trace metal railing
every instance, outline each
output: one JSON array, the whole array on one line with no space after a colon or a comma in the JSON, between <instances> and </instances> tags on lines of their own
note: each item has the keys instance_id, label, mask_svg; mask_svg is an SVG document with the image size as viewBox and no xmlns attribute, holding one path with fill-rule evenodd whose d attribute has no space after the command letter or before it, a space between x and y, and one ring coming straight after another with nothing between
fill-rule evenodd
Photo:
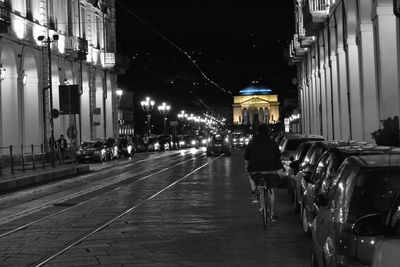
<instances>
[{"instance_id":1,"label":"metal railing","mask_svg":"<svg viewBox=\"0 0 400 267\"><path fill-rule=\"evenodd\" d=\"M310 12L313 17L313 20L316 19L318 20L323 19L328 17L332 0L309 0L309 6Z\"/></svg>"},{"instance_id":2,"label":"metal railing","mask_svg":"<svg viewBox=\"0 0 400 267\"><path fill-rule=\"evenodd\" d=\"M61 152L57 147L54 151L54 156L55 157L51 157L51 152L46 150L44 144L36 145L32 144L28 146L22 144L18 146L11 145L7 147L0 147L0 176L3 176L7 174L15 175L17 171L18 172L26 172L27 170L31 170L35 171L38 169L44 169L53 165L51 161L52 158L59 164L67 162L75 163L76 155L76 149L70 145L64 152L64 159Z\"/></svg>"}]
</instances>

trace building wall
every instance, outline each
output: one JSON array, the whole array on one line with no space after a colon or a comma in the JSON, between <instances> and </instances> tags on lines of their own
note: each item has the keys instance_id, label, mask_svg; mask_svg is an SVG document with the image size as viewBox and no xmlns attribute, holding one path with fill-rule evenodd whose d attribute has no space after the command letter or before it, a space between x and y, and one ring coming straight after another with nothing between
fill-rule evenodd
<instances>
[{"instance_id":1,"label":"building wall","mask_svg":"<svg viewBox=\"0 0 400 267\"><path fill-rule=\"evenodd\" d=\"M41 143L47 145L51 134L50 113L50 93L48 89L48 74L49 55L47 49L47 43L38 40L38 36L44 36L45 40L51 39L51 53L52 99L53 109L59 109L59 99L58 86L65 84L78 84L81 92L80 101L80 115L71 116L63 115L53 119L55 139L61 134L66 135L68 127L73 126L78 129L77 141L116 136L114 118L116 79L117 75L114 71L114 63L106 60L111 56L115 55L115 34L104 34L104 28L111 32L115 32L115 0L107 1L108 12L104 15L99 7L95 6L84 0L67 0L63 1L53 0L30 0L30 10L26 0L10 0L10 9L5 4L0 8L8 10L9 17L0 18L0 61L3 77L0 81L0 147L7 147L11 145L17 148L34 144L39 149ZM100 126L93 126L93 109L97 107L101 108ZM78 52L86 50L78 45L87 43L86 58L78 57ZM54 35L58 35L59 40L53 40Z\"/></svg>"},{"instance_id":2,"label":"building wall","mask_svg":"<svg viewBox=\"0 0 400 267\"><path fill-rule=\"evenodd\" d=\"M331 6L323 17L314 16L314 25L318 26L316 32L299 37L300 41L313 38L312 44L302 43L301 49L308 48L306 55L302 56L292 50L292 59L298 66L302 119L302 132L313 134L322 134L330 140L337 139L372 140L371 133L377 130L380 126L380 121L395 116L400 116L399 71L400 60L399 53L399 20L393 13L393 0L325 0ZM305 12L299 6L308 7L308 0L294 0L296 13ZM301 35L302 31L307 33L309 25L296 22L297 34Z\"/></svg>"}]
</instances>

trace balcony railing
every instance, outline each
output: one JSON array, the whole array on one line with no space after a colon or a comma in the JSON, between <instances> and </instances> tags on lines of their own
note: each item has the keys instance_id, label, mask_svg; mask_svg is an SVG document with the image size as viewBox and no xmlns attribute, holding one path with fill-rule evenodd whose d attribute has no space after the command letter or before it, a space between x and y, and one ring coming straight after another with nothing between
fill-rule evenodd
<instances>
[{"instance_id":1,"label":"balcony railing","mask_svg":"<svg viewBox=\"0 0 400 267\"><path fill-rule=\"evenodd\" d=\"M6 23L7 24L11 24L11 7L9 3L0 1L0 21L2 21Z\"/></svg>"},{"instance_id":2,"label":"balcony railing","mask_svg":"<svg viewBox=\"0 0 400 267\"><path fill-rule=\"evenodd\" d=\"M319 6L313 3L315 2L328 1L330 0L310 0L306 1L297 1L298 4L296 8L296 24L298 31L299 42L302 47L307 47L313 44L316 39L316 37L319 33L323 27L323 21L314 21L313 15L310 11L312 6L316 8Z\"/></svg>"},{"instance_id":3,"label":"balcony railing","mask_svg":"<svg viewBox=\"0 0 400 267\"><path fill-rule=\"evenodd\" d=\"M309 6L310 12L313 18L313 21L318 23L319 22L323 22L329 16L330 8L332 0L309 0Z\"/></svg>"}]
</instances>

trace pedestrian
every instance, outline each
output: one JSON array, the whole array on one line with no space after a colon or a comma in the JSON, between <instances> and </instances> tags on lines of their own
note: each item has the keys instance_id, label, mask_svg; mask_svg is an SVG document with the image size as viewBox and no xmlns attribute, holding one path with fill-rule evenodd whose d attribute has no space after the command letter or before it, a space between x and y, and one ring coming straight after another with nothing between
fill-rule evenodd
<instances>
[{"instance_id":1,"label":"pedestrian","mask_svg":"<svg viewBox=\"0 0 400 267\"><path fill-rule=\"evenodd\" d=\"M61 163L64 163L66 150L67 148L67 142L65 138L64 140L64 136L65 135L61 134L59 139L57 141L57 145L59 150L59 154Z\"/></svg>"},{"instance_id":2,"label":"pedestrian","mask_svg":"<svg viewBox=\"0 0 400 267\"><path fill-rule=\"evenodd\" d=\"M245 161L245 167L249 174L249 180L252 193L252 203L258 203L258 194L256 184L253 178L256 173L266 174L266 181L267 187L271 190L268 190L270 199L271 208L270 210L271 220L275 221L277 218L275 211L275 193L274 188L278 187L279 177L277 171L283 169L280 152L278 146L269 136L270 130L268 124L260 124L257 129L257 133L249 143L246 148L244 157Z\"/></svg>"}]
</instances>

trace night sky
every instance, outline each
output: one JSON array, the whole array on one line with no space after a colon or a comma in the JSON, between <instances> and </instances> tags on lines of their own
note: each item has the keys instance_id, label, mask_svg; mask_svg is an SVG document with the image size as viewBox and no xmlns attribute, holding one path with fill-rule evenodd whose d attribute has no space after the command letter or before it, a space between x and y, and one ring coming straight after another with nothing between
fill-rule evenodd
<instances>
[{"instance_id":1,"label":"night sky","mask_svg":"<svg viewBox=\"0 0 400 267\"><path fill-rule=\"evenodd\" d=\"M295 68L287 66L283 59L283 49L288 47L294 29L292 1L286 0L276 1L260 0L220 0L216 1L182 0L157 1L151 0L142 1L116 0L117 12L117 52L129 56L131 64L125 75L119 76L119 88L134 91L138 104L147 94L158 102L165 101L170 102L176 114L180 109L205 111L205 106L226 105L232 104L234 95L254 81L272 90L281 96L281 101L286 97L296 97L291 81L295 74ZM148 28L140 19L190 55L206 76L223 88L218 88L205 79L184 53Z\"/></svg>"}]
</instances>

